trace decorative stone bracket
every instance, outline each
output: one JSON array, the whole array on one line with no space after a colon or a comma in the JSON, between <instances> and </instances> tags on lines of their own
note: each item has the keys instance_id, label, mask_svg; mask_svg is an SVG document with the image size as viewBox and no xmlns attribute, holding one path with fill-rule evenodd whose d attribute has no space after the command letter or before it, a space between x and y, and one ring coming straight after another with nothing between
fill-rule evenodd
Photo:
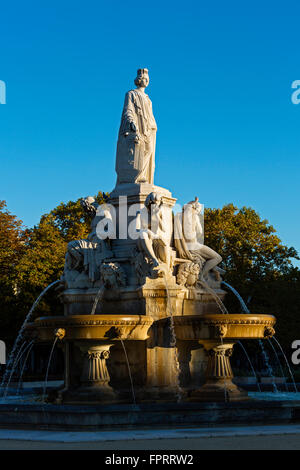
<instances>
[{"instance_id":1,"label":"decorative stone bracket","mask_svg":"<svg viewBox=\"0 0 300 470\"><path fill-rule=\"evenodd\" d=\"M84 363L81 378L81 382L87 385L99 385L103 390L112 388L108 385L110 378L107 368L106 361L110 355L110 347L114 344L110 343L104 343L96 345L88 346L90 345L79 346L84 355Z\"/></svg>"},{"instance_id":2,"label":"decorative stone bracket","mask_svg":"<svg viewBox=\"0 0 300 470\"><path fill-rule=\"evenodd\" d=\"M207 351L208 357L208 362L207 366L206 375L208 379L225 379L227 378L231 380L233 376L233 374L229 358L232 354L233 350L233 344L222 344L216 346L212 348Z\"/></svg>"}]
</instances>

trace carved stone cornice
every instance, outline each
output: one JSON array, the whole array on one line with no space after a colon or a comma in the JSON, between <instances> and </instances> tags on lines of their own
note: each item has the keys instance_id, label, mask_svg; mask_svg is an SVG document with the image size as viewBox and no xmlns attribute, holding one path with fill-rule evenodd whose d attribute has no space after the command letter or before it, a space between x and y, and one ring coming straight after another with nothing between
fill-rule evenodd
<instances>
[{"instance_id":1,"label":"carved stone cornice","mask_svg":"<svg viewBox=\"0 0 300 470\"><path fill-rule=\"evenodd\" d=\"M61 323L65 325L70 327L83 326L137 326L135 325L144 326L151 326L154 320L150 320L145 316L145 320L138 321L134 320L91 320L87 319L87 320L83 319L74 321L73 318L70 322L69 320L65 321L62 320ZM40 327L53 327L53 321L49 319L48 321L40 319L38 323ZM59 322L58 318L69 318L67 317L56 317L57 324Z\"/></svg>"},{"instance_id":2,"label":"carved stone cornice","mask_svg":"<svg viewBox=\"0 0 300 470\"><path fill-rule=\"evenodd\" d=\"M99 314L97 315L80 315L48 317L39 318L33 323L27 325L28 331L38 331L39 340L44 341L48 341L53 339L58 327L65 329L65 341L76 340L98 340L110 338L116 340L124 339L125 340L144 340L148 338L147 333L153 322L153 317L142 315L113 315Z\"/></svg>"},{"instance_id":3,"label":"carved stone cornice","mask_svg":"<svg viewBox=\"0 0 300 470\"><path fill-rule=\"evenodd\" d=\"M206 314L202 315L173 316L177 339L186 340L198 340L218 338L234 339L251 338L263 338L274 335L274 327L276 320L272 315L229 314Z\"/></svg>"}]
</instances>

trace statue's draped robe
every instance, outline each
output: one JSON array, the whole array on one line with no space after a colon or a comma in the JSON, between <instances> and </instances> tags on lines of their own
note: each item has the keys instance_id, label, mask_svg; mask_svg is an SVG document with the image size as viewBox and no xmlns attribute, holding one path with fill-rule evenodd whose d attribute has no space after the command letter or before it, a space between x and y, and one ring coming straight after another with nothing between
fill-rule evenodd
<instances>
[{"instance_id":1,"label":"statue's draped robe","mask_svg":"<svg viewBox=\"0 0 300 470\"><path fill-rule=\"evenodd\" d=\"M155 152L156 134L157 126L153 114L151 101L147 95L137 90L131 90L126 94L119 133L117 149L116 164L116 170L118 177L117 183L134 183L145 182L153 184L155 160ZM130 124L134 122L137 131L133 131Z\"/></svg>"}]
</instances>

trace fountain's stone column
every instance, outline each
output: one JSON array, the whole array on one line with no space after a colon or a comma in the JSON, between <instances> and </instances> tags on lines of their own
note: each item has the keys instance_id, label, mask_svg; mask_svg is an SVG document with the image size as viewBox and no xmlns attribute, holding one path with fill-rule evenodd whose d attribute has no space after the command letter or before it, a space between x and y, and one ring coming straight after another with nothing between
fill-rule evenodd
<instances>
[{"instance_id":1,"label":"fountain's stone column","mask_svg":"<svg viewBox=\"0 0 300 470\"><path fill-rule=\"evenodd\" d=\"M184 393L180 386L180 370L176 340L172 325L172 318L159 318L160 313L165 315L168 308L165 289L160 295L159 302L156 304L160 307L159 312L153 312L153 316L157 318L153 324L149 331L149 337L146 343L146 384L138 393L139 400L144 401L169 401L176 402L183 398ZM172 300L175 302L177 300L175 296ZM156 300L155 292L152 297Z\"/></svg>"},{"instance_id":2,"label":"fountain's stone column","mask_svg":"<svg viewBox=\"0 0 300 470\"><path fill-rule=\"evenodd\" d=\"M172 348L155 347L147 349L147 379L145 387L139 392L139 398L143 401L178 401L181 397L181 390L179 386L179 378L178 380L179 371L176 366L177 360L177 353L174 347Z\"/></svg>"},{"instance_id":3,"label":"fountain's stone column","mask_svg":"<svg viewBox=\"0 0 300 470\"><path fill-rule=\"evenodd\" d=\"M244 400L248 398L247 392L239 388L232 382L233 374L230 362L230 357L232 354L234 343L226 343L219 340L201 340L200 342L204 347L207 353L208 359L206 374L206 381L204 385L197 390L192 392L190 400L193 401L237 401Z\"/></svg>"}]
</instances>

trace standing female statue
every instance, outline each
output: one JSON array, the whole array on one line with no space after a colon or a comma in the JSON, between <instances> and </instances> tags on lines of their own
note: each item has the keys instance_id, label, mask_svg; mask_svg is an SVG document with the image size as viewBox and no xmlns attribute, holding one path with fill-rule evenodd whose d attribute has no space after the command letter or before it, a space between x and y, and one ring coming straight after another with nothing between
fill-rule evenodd
<instances>
[{"instance_id":1,"label":"standing female statue","mask_svg":"<svg viewBox=\"0 0 300 470\"><path fill-rule=\"evenodd\" d=\"M140 183L145 182L153 185L154 174L156 133L157 128L152 109L152 103L145 90L149 83L148 69L143 69L137 70L137 75L135 82L137 88L126 93L118 139L116 161L117 184L128 183Z\"/></svg>"}]
</instances>

